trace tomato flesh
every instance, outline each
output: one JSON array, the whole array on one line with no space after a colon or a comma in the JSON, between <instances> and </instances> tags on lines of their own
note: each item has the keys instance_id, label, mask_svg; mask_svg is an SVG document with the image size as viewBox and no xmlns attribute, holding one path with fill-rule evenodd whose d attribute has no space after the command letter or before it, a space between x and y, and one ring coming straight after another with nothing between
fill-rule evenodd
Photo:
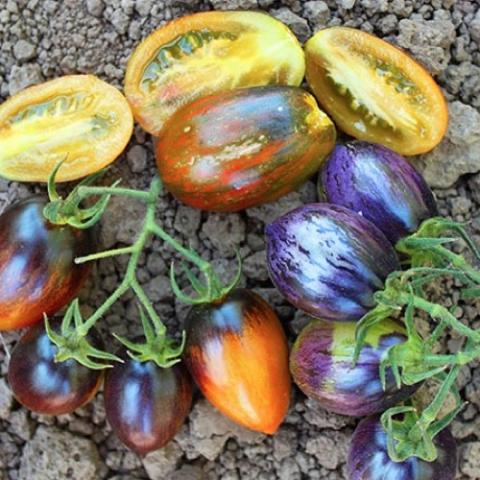
<instances>
[{"instance_id":1,"label":"tomato flesh","mask_svg":"<svg viewBox=\"0 0 480 480\"><path fill-rule=\"evenodd\" d=\"M127 101L117 89L91 75L74 75L63 77L23 90L0 106L0 176L13 180L46 182L51 171L59 161L65 161L57 175L56 181L66 181L80 178L99 170L112 162L121 153L131 137L133 126L133 116Z\"/></svg>"},{"instance_id":2,"label":"tomato flesh","mask_svg":"<svg viewBox=\"0 0 480 480\"><path fill-rule=\"evenodd\" d=\"M447 106L441 90L427 71L404 52L390 44L370 34L352 28L342 27L332 27L319 32L306 43L306 72L307 80L319 102L332 117L337 125L348 134L360 139L385 145L401 154L412 155L429 151L440 142L446 131L448 120Z\"/></svg>"},{"instance_id":3,"label":"tomato flesh","mask_svg":"<svg viewBox=\"0 0 480 480\"><path fill-rule=\"evenodd\" d=\"M45 220L42 212L47 200L40 197L32 197L12 205L0 217L0 331L24 328L42 320L44 313L53 314L66 305L73 299L85 281L91 269L90 263L75 265L74 258L93 253L96 243L95 234L90 230L80 230L65 226L55 226Z\"/></svg>"},{"instance_id":4,"label":"tomato flesh","mask_svg":"<svg viewBox=\"0 0 480 480\"><path fill-rule=\"evenodd\" d=\"M284 24L266 14L258 12L237 11L233 12L202 12L174 20L151 34L136 48L128 63L125 81L125 93L133 109L136 120L150 133L158 135L165 121L182 105L201 96L238 87L258 86L272 84L299 85L303 79L305 68L304 54L295 36Z\"/></svg>"}]
</instances>

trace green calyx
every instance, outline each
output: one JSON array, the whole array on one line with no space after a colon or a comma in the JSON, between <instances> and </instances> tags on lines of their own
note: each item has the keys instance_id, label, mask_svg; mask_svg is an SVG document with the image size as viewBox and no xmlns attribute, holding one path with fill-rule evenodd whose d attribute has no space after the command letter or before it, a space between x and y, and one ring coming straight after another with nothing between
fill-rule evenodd
<instances>
[{"instance_id":1,"label":"green calyx","mask_svg":"<svg viewBox=\"0 0 480 480\"><path fill-rule=\"evenodd\" d=\"M127 339L116 334L113 335L128 349L128 355L133 359L139 362L146 362L150 361L155 362L160 368L169 368L179 362L185 346L186 338L185 331L182 332L182 340L180 344L176 344L176 342L166 336L163 324L155 317L148 319L140 305L139 310L145 337L145 343L135 343Z\"/></svg>"},{"instance_id":2,"label":"green calyx","mask_svg":"<svg viewBox=\"0 0 480 480\"><path fill-rule=\"evenodd\" d=\"M398 387L417 384L426 380L437 383L440 387L429 405L423 408L412 404L391 408L382 415L382 423L387 435L388 452L391 460L400 462L414 456L430 462L437 459L437 451L434 440L437 434L451 422L463 407L455 382L462 366L480 357L480 333L460 321L454 314L455 306L450 309L426 299L425 288L435 280L444 277L454 278L461 287L461 298L477 298L480 294L480 272L462 256L452 251L449 246L460 239L465 241L475 259L480 260L479 249L462 224L441 218L433 218L425 221L415 233L399 241L396 245L396 250L404 255L406 270L392 273L386 280L384 289L374 294L375 307L357 322L355 357L357 359L368 332L374 325L392 316L400 316L405 324L407 337L404 343L394 345L385 353L380 366L380 376L384 390L386 386L387 371L392 373ZM465 346L453 354L438 354L438 341L447 330L454 331L466 339ZM420 332L415 317L415 312L422 312L431 322ZM441 414L447 399L455 398L455 407L445 414Z\"/></svg>"},{"instance_id":3,"label":"green calyx","mask_svg":"<svg viewBox=\"0 0 480 480\"><path fill-rule=\"evenodd\" d=\"M58 163L50 175L48 182L48 193L50 201L45 207L43 213L45 217L50 223L58 225L69 225L78 229L88 229L97 223L101 218L109 202L111 195L105 192L93 206L86 208L81 208L80 204L83 199L81 192L82 188L90 185L105 173L106 169L100 171L86 178L77 185L68 196L64 199L58 195L55 183L55 179L59 169L64 161ZM121 182L117 181L112 186L113 189Z\"/></svg>"},{"instance_id":4,"label":"green calyx","mask_svg":"<svg viewBox=\"0 0 480 480\"><path fill-rule=\"evenodd\" d=\"M117 286L113 293L86 320L82 319L77 301L72 302L66 311L60 334L53 331L46 317L46 327L48 335L58 349L56 360L61 361L73 358L87 367L98 369L112 366L100 360L121 361L118 357L99 350L90 345L86 338L87 333L95 324L128 290L132 291L138 300L145 337L145 343L135 343L125 338L116 336L127 348L130 356L140 362L152 361L162 368L167 368L179 362L185 343L185 332L180 346L167 337L166 328L160 319L137 277L137 270L141 255L151 237L155 236L170 246L199 271L200 277L195 274L185 261L181 264L186 277L195 292L194 296L188 296L180 287L176 277L175 267L172 262L170 274L171 285L174 292L181 301L190 304L197 304L220 301L237 285L241 275L241 258L237 251L238 267L234 280L229 285L223 285L210 263L204 260L193 250L182 245L157 224L156 219L158 200L162 187L160 179L154 176L148 191L141 191L117 187L119 180L106 187L93 186L92 183L102 175L103 171L94 174L80 182L64 200L58 195L55 185L55 176L62 163L59 163L50 176L48 186L50 202L44 209L44 215L51 223L71 226L75 228L89 228L100 220L112 195L127 197L142 201L146 206L146 210L143 225L134 243L128 246L96 253L75 259L76 264L122 255L130 255L123 280ZM100 198L89 208L80 208L81 202L92 196ZM71 327L74 319L75 327Z\"/></svg>"},{"instance_id":5,"label":"green calyx","mask_svg":"<svg viewBox=\"0 0 480 480\"><path fill-rule=\"evenodd\" d=\"M55 356L55 361L62 362L72 359L90 369L98 370L108 368L112 366L109 361L123 362L116 356L107 352L98 349L89 343L87 338L81 313L79 307L78 299L75 299L69 306L63 318L59 334L51 326L47 315L44 315L45 326L46 332L50 340L57 348L57 352Z\"/></svg>"}]
</instances>

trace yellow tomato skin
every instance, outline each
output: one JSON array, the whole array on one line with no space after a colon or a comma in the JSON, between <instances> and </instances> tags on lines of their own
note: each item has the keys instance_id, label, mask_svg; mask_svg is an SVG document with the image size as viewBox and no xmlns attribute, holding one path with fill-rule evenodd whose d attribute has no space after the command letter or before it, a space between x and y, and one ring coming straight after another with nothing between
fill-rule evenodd
<instances>
[{"instance_id":1,"label":"yellow tomato skin","mask_svg":"<svg viewBox=\"0 0 480 480\"><path fill-rule=\"evenodd\" d=\"M348 27L331 27L318 32L305 44L306 62L306 79L319 102L341 130L356 138L374 143L382 144L403 155L414 155L429 151L439 143L445 134L448 123L448 113L446 101L439 87L429 73L406 53L391 44L368 33Z\"/></svg>"},{"instance_id":2,"label":"yellow tomato skin","mask_svg":"<svg viewBox=\"0 0 480 480\"><path fill-rule=\"evenodd\" d=\"M12 180L28 182L46 182L53 169L60 161L64 161L56 177L57 182L69 181L84 177L99 170L112 162L121 154L133 133L133 116L128 103L120 91L107 83L92 75L71 75L61 77L23 90L10 98L0 106L0 176Z\"/></svg>"},{"instance_id":3,"label":"yellow tomato skin","mask_svg":"<svg viewBox=\"0 0 480 480\"><path fill-rule=\"evenodd\" d=\"M197 13L174 20L146 37L135 50L129 60L125 78L125 92L134 112L135 119L151 134L158 135L166 120L183 105L205 95L237 88L270 85L301 85L305 71L305 60L304 53L297 39L287 26L267 14L249 11L212 11Z\"/></svg>"}]
</instances>

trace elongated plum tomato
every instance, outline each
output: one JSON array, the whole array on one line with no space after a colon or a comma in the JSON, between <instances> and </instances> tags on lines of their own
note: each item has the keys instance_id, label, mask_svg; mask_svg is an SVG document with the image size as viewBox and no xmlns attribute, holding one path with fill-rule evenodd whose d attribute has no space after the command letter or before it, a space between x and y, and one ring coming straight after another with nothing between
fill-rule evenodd
<instances>
[{"instance_id":1,"label":"elongated plum tomato","mask_svg":"<svg viewBox=\"0 0 480 480\"><path fill-rule=\"evenodd\" d=\"M133 115L126 99L116 88L91 75L73 75L58 78L26 89L13 96L0 106L0 176L13 180L46 182L53 169L61 160L65 161L55 178L57 182L73 180L86 176L108 165L118 157L130 139L133 128Z\"/></svg>"},{"instance_id":2,"label":"elongated plum tomato","mask_svg":"<svg viewBox=\"0 0 480 480\"><path fill-rule=\"evenodd\" d=\"M74 258L92 253L95 249L96 237L92 230L80 230L65 226L52 225L43 216L43 208L46 204L46 199L39 197L32 197L16 203L8 208L0 217L0 331L23 328L42 320L43 314L52 315L71 301L84 283L91 269L91 264L75 265Z\"/></svg>"},{"instance_id":3,"label":"elongated plum tomato","mask_svg":"<svg viewBox=\"0 0 480 480\"><path fill-rule=\"evenodd\" d=\"M398 259L392 246L380 230L362 216L343 207L324 203L317 203L303 206L284 215L266 227L267 253L267 264L272 281L289 302L313 316L324 320L343 321L357 321L374 306L373 293L383 288L384 281L390 273L400 268Z\"/></svg>"},{"instance_id":4,"label":"elongated plum tomato","mask_svg":"<svg viewBox=\"0 0 480 480\"><path fill-rule=\"evenodd\" d=\"M105 408L108 421L114 432L124 444L142 456L167 444L176 434L184 422L190 410L192 399L192 389L191 380L183 364L179 363L169 368L162 368L151 361L142 363L129 357L126 351L123 347L117 355L124 360L123 364L117 363L107 372L104 387Z\"/></svg>"},{"instance_id":5,"label":"elongated plum tomato","mask_svg":"<svg viewBox=\"0 0 480 480\"><path fill-rule=\"evenodd\" d=\"M57 363L54 358L58 348L52 343L46 333L44 324L39 324L30 328L21 338L12 351L8 372L8 378L10 386L17 400L29 410L42 414L57 415L69 413L89 402L98 390L103 377L102 371L89 369L72 359ZM104 344L95 332L90 331L89 338L90 343L95 347L104 350ZM58 330L59 322L53 322L52 326Z\"/></svg>"},{"instance_id":6,"label":"elongated plum tomato","mask_svg":"<svg viewBox=\"0 0 480 480\"><path fill-rule=\"evenodd\" d=\"M239 87L259 86L273 84L299 86L304 76L305 68L304 53L297 39L287 26L270 16L260 12L242 11L225 12L202 12L176 19L152 33L136 48L128 63L125 79L125 93L132 107L136 120L151 134L158 135L167 119L180 107L197 98L216 92L229 90Z\"/></svg>"},{"instance_id":7,"label":"elongated plum tomato","mask_svg":"<svg viewBox=\"0 0 480 480\"><path fill-rule=\"evenodd\" d=\"M319 102L332 117L339 128L356 138L385 145L397 152L406 155L413 155L429 151L439 143L446 131L448 120L448 109L441 90L427 71L402 50L374 36L356 29L344 27L333 27L318 31L306 44L306 74L307 80Z\"/></svg>"},{"instance_id":8,"label":"elongated plum tomato","mask_svg":"<svg viewBox=\"0 0 480 480\"><path fill-rule=\"evenodd\" d=\"M392 371L388 369L386 373L385 391L382 387L380 376L380 363L390 347L404 342L406 337L404 328L396 322L388 320L376 325L369 330L357 363L353 367L353 358L355 346L355 322L329 322L314 320L305 327L295 341L290 357L290 368L294 381L307 396L315 400L327 410L344 415L363 416L381 412L405 400L414 393L419 385L397 387Z\"/></svg>"},{"instance_id":9,"label":"elongated plum tomato","mask_svg":"<svg viewBox=\"0 0 480 480\"><path fill-rule=\"evenodd\" d=\"M184 356L187 365L195 381L207 399L219 410L233 421L247 428L269 434L274 434L287 413L291 388L291 382L288 366L288 345L283 329L273 309L257 294L249 290L237 289L229 293L223 301L213 304L202 304L191 309L186 320L187 342Z\"/></svg>"},{"instance_id":10,"label":"elongated plum tomato","mask_svg":"<svg viewBox=\"0 0 480 480\"><path fill-rule=\"evenodd\" d=\"M328 153L332 150L335 140L335 129L329 118L319 109L313 97L304 90L294 87L257 87L220 93L201 98L178 110L168 121L156 146L156 159L160 175L167 189L183 202L199 209L221 211L236 211L273 200L295 189L317 171Z\"/></svg>"},{"instance_id":11,"label":"elongated plum tomato","mask_svg":"<svg viewBox=\"0 0 480 480\"><path fill-rule=\"evenodd\" d=\"M347 463L348 480L455 480L457 464L457 455L456 442L448 429L444 429L435 437L434 442L438 452L438 458L433 462L427 462L417 457L412 457L402 462L395 462L390 459L387 449L387 436L381 424L379 416L373 416L365 419L360 422L353 435L349 451Z\"/></svg>"},{"instance_id":12,"label":"elongated plum tomato","mask_svg":"<svg viewBox=\"0 0 480 480\"><path fill-rule=\"evenodd\" d=\"M337 145L326 162L319 177L319 190L328 202L346 207L361 214L377 226L393 244L403 237L416 231L424 220L438 215L436 203L432 192L419 172L401 156L383 146L356 141L343 145Z\"/></svg>"}]
</instances>

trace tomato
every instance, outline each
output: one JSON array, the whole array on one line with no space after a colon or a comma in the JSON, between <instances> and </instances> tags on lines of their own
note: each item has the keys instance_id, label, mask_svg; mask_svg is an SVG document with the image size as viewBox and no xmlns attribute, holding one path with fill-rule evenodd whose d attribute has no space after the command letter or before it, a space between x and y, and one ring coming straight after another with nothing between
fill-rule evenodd
<instances>
[{"instance_id":1,"label":"tomato","mask_svg":"<svg viewBox=\"0 0 480 480\"><path fill-rule=\"evenodd\" d=\"M156 146L156 159L161 178L166 188L181 201L196 208L219 211L236 211L262 203L272 201L295 189L317 171L328 153L332 150L335 140L335 130L332 122L318 107L313 97L299 87L259 87L222 92L198 99L180 109L168 120Z\"/></svg>"},{"instance_id":2,"label":"tomato","mask_svg":"<svg viewBox=\"0 0 480 480\"><path fill-rule=\"evenodd\" d=\"M104 389L105 408L108 421L114 432L124 444L142 456L151 451L161 448L173 438L184 422L190 410L192 399L192 389L191 380L186 369L181 363L169 368L161 368L151 361L142 363L129 357L124 347L118 354L126 363L116 363L106 374Z\"/></svg>"},{"instance_id":3,"label":"tomato","mask_svg":"<svg viewBox=\"0 0 480 480\"><path fill-rule=\"evenodd\" d=\"M40 197L32 197L16 203L8 208L0 217L0 331L23 328L42 320L44 311L50 316L66 305L73 299L85 281L91 269L91 264L74 265L74 258L92 253L96 244L95 233L90 230L80 230L65 226L52 225L43 216L42 210L47 201Z\"/></svg>"},{"instance_id":4,"label":"tomato","mask_svg":"<svg viewBox=\"0 0 480 480\"><path fill-rule=\"evenodd\" d=\"M10 386L17 400L28 409L35 412L44 414L55 415L70 413L90 401L99 389L103 377L101 370L91 370L72 359L57 363L54 358L58 348L49 340L43 323L30 328L21 338L12 351L8 372L8 378ZM104 346L98 335L92 332L89 339L91 344L95 347L103 350ZM52 323L53 328L58 329L58 323Z\"/></svg>"},{"instance_id":5,"label":"tomato","mask_svg":"<svg viewBox=\"0 0 480 480\"><path fill-rule=\"evenodd\" d=\"M133 126L133 118L131 110L124 96L114 87L91 75L73 75L61 77L45 83L25 89L9 99L0 106L0 176L13 180L46 182L55 165L60 161L65 160L57 175L56 181L66 181L80 178L99 170L114 161L121 153L131 137Z\"/></svg>"},{"instance_id":6,"label":"tomato","mask_svg":"<svg viewBox=\"0 0 480 480\"><path fill-rule=\"evenodd\" d=\"M418 457L410 457L402 462L395 462L389 457L387 445L387 435L381 423L379 416L372 416L361 421L354 432L349 450L346 469L349 480L452 480L456 479L457 461L457 449L455 440L449 429L442 430L434 437L434 444L438 454L438 458L432 462L425 461Z\"/></svg>"},{"instance_id":7,"label":"tomato","mask_svg":"<svg viewBox=\"0 0 480 480\"><path fill-rule=\"evenodd\" d=\"M398 48L370 34L352 28L342 27L333 27L319 31L306 44L307 80L320 103L332 117L339 128L359 139L382 144L401 154L413 155L429 151L439 143L447 130L448 114L446 102L440 89L428 72L408 55Z\"/></svg>"},{"instance_id":8,"label":"tomato","mask_svg":"<svg viewBox=\"0 0 480 480\"><path fill-rule=\"evenodd\" d=\"M291 388L291 382L288 365L288 345L283 329L273 309L258 295L250 290L236 289L229 293L223 301L195 306L190 311L186 319L187 342L185 350L185 360L192 376L206 398L219 410L233 421L247 428L269 434L274 434L287 413Z\"/></svg>"},{"instance_id":9,"label":"tomato","mask_svg":"<svg viewBox=\"0 0 480 480\"><path fill-rule=\"evenodd\" d=\"M198 13L174 20L151 34L136 48L128 63L125 80L125 92L134 112L135 117L143 128L154 135L158 135L165 121L181 106L195 99L210 93L229 90L238 87L258 86L271 84L300 85L304 76L305 66L304 54L297 39L285 25L264 13L243 11Z\"/></svg>"}]
</instances>

